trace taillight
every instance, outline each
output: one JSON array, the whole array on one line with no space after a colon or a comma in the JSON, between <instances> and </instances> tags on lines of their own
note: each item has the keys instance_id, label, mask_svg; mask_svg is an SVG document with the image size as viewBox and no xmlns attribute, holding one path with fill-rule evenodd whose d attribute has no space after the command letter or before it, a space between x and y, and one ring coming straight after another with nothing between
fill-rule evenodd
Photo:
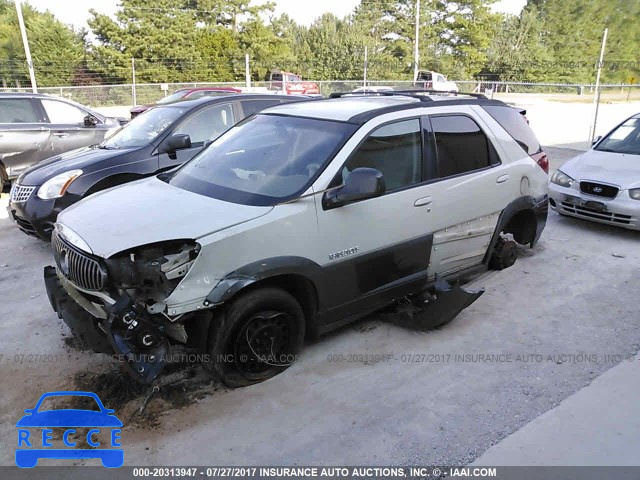
<instances>
[{"instance_id":1,"label":"taillight","mask_svg":"<svg viewBox=\"0 0 640 480\"><path fill-rule=\"evenodd\" d=\"M548 158L545 152L539 152L539 153L532 155L531 156L532 159L542 168L544 172L548 174L549 172L549 163Z\"/></svg>"}]
</instances>

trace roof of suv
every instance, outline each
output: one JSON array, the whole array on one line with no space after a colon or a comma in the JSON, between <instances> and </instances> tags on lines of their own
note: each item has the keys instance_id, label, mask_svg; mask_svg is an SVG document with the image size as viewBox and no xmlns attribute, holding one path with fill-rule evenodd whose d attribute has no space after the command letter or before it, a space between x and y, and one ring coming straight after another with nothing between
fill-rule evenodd
<instances>
[{"instance_id":1,"label":"roof of suv","mask_svg":"<svg viewBox=\"0 0 640 480\"><path fill-rule=\"evenodd\" d=\"M258 100L271 99L283 99L283 102L291 102L314 99L313 98L301 95L279 95L271 94L249 93L243 93L239 94L231 92L220 92L223 93L228 93L228 95L207 96L195 98L186 98L162 105L154 106L154 108L163 107L186 107L188 108L195 107L202 104L226 101L231 97L234 101L239 100L254 99Z\"/></svg>"},{"instance_id":2,"label":"roof of suv","mask_svg":"<svg viewBox=\"0 0 640 480\"><path fill-rule=\"evenodd\" d=\"M418 96L421 92L417 90L416 94L394 94L390 91L388 95L355 94L336 98L276 106L265 109L263 113L295 116L362 124L379 115L395 111L421 107L467 104L494 105L506 105L501 101L475 97L463 96L425 95Z\"/></svg>"}]
</instances>

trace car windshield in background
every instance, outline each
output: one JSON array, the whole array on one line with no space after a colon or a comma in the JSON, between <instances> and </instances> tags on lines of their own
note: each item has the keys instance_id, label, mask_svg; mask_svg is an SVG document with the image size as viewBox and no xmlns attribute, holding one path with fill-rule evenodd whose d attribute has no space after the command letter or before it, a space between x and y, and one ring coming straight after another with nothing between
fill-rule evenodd
<instances>
[{"instance_id":1,"label":"car windshield in background","mask_svg":"<svg viewBox=\"0 0 640 480\"><path fill-rule=\"evenodd\" d=\"M186 92L184 91L177 91L157 101L156 103L160 105L165 104L171 103L179 100L184 97Z\"/></svg>"},{"instance_id":2,"label":"car windshield in background","mask_svg":"<svg viewBox=\"0 0 640 480\"><path fill-rule=\"evenodd\" d=\"M600 151L627 154L640 155L640 118L633 118L626 121L607 136L594 150Z\"/></svg>"},{"instance_id":3,"label":"car windshield in background","mask_svg":"<svg viewBox=\"0 0 640 480\"><path fill-rule=\"evenodd\" d=\"M233 128L217 140L212 145L182 167L169 180L170 184L196 193L231 202L252 205L272 205L295 197L306 190L317 174L358 127L347 123L272 115L257 115Z\"/></svg>"},{"instance_id":4,"label":"car windshield in background","mask_svg":"<svg viewBox=\"0 0 640 480\"><path fill-rule=\"evenodd\" d=\"M188 109L175 107L155 107L136 117L102 143L100 147L109 149L128 148L133 148L146 146L184 114L183 113Z\"/></svg>"}]
</instances>

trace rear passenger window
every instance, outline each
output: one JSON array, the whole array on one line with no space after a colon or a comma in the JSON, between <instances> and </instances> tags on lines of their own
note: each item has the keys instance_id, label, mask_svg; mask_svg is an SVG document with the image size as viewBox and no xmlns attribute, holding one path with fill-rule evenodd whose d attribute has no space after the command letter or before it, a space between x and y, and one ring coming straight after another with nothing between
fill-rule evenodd
<instances>
[{"instance_id":1,"label":"rear passenger window","mask_svg":"<svg viewBox=\"0 0 640 480\"><path fill-rule=\"evenodd\" d=\"M419 119L412 119L382 126L372 132L369 136L352 155L343 168L342 175L344 181L352 170L359 167L375 168L383 174L387 192L421 182L422 174L422 156L420 123Z\"/></svg>"},{"instance_id":2,"label":"rear passenger window","mask_svg":"<svg viewBox=\"0 0 640 480\"><path fill-rule=\"evenodd\" d=\"M542 148L524 116L517 109L507 106L483 106L482 108L490 114L524 150L527 154L532 155L540 152Z\"/></svg>"},{"instance_id":3,"label":"rear passenger window","mask_svg":"<svg viewBox=\"0 0 640 480\"><path fill-rule=\"evenodd\" d=\"M27 98L17 99L3 98L5 99L0 99L0 123L36 123L40 122L34 106L31 100Z\"/></svg>"},{"instance_id":4,"label":"rear passenger window","mask_svg":"<svg viewBox=\"0 0 640 480\"><path fill-rule=\"evenodd\" d=\"M269 107L280 104L280 100L273 100L270 99L266 100L255 100L243 101L241 102L243 113L245 118L250 116L257 112Z\"/></svg>"},{"instance_id":5,"label":"rear passenger window","mask_svg":"<svg viewBox=\"0 0 640 480\"><path fill-rule=\"evenodd\" d=\"M431 116L431 122L435 139L437 155L438 176L442 178L469 172L490 166L489 145L487 138L476 122L469 117L461 115L449 115L445 116Z\"/></svg>"}]
</instances>

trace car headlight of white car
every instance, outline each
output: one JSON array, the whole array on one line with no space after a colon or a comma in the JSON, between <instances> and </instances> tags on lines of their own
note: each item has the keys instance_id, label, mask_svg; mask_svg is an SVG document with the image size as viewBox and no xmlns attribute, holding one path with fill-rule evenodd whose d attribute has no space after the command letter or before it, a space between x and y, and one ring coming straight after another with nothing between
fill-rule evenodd
<instances>
[{"instance_id":1,"label":"car headlight of white car","mask_svg":"<svg viewBox=\"0 0 640 480\"><path fill-rule=\"evenodd\" d=\"M557 185L568 188L572 186L575 180L560 170L555 170L550 179L551 183L557 184Z\"/></svg>"},{"instance_id":2,"label":"car headlight of white car","mask_svg":"<svg viewBox=\"0 0 640 480\"><path fill-rule=\"evenodd\" d=\"M629 194L631 198L636 200L640 200L640 188L634 188L636 189L631 189L629 190Z\"/></svg>"},{"instance_id":3,"label":"car headlight of white car","mask_svg":"<svg viewBox=\"0 0 640 480\"><path fill-rule=\"evenodd\" d=\"M48 180L38 189L37 196L42 199L50 199L62 197L73 181L79 177L83 172L79 169L73 170L61 173Z\"/></svg>"}]
</instances>

